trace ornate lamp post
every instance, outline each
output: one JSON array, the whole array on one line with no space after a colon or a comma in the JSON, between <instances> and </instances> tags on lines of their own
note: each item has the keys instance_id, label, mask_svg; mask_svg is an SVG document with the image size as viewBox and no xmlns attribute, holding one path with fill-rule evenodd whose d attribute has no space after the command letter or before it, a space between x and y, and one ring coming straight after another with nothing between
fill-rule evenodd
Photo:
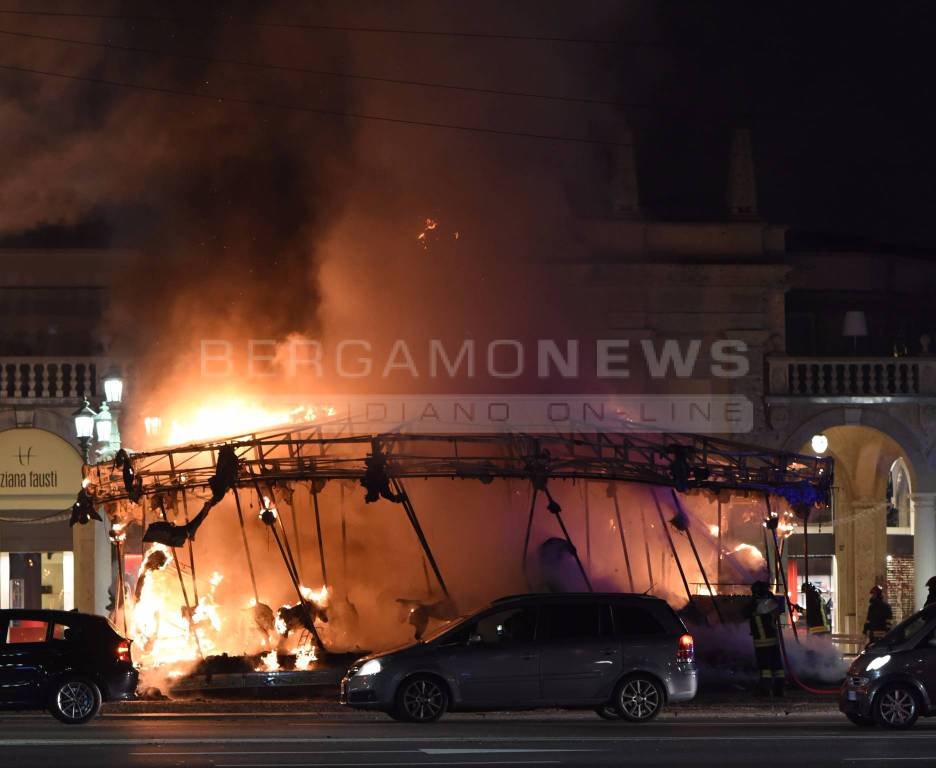
<instances>
[{"instance_id":1,"label":"ornate lamp post","mask_svg":"<svg viewBox=\"0 0 936 768\"><path fill-rule=\"evenodd\" d=\"M95 426L95 419L96 415L87 399L85 399L82 406L72 414L74 420L76 435L81 446L83 459L86 464L90 462L90 442Z\"/></svg>"},{"instance_id":2,"label":"ornate lamp post","mask_svg":"<svg viewBox=\"0 0 936 768\"><path fill-rule=\"evenodd\" d=\"M99 445L98 452L102 458L111 458L121 448L118 421L119 409L122 401L124 382L119 373L113 369L103 377L104 398L98 413L91 408L89 401L85 399L82 406L73 414L76 435L80 443L85 464L90 462L90 445L93 437Z\"/></svg>"}]
</instances>

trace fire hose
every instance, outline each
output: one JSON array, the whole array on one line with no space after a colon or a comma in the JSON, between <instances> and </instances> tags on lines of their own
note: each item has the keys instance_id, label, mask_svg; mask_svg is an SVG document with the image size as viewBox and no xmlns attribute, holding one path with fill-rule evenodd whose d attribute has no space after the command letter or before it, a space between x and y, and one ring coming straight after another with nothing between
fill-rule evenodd
<instances>
[{"instance_id":1,"label":"fire hose","mask_svg":"<svg viewBox=\"0 0 936 768\"><path fill-rule=\"evenodd\" d=\"M778 631L779 644L785 669L794 683L805 691L816 694L825 695L837 695L840 689L824 689L811 687L802 682L797 676L793 670L784 643L782 631Z\"/></svg>"}]
</instances>

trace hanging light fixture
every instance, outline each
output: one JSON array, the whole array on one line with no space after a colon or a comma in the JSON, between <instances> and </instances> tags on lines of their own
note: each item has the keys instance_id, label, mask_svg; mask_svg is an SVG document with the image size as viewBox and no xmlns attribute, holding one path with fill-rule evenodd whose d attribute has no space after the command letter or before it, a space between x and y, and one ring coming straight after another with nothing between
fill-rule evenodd
<instances>
[{"instance_id":1,"label":"hanging light fixture","mask_svg":"<svg viewBox=\"0 0 936 768\"><path fill-rule=\"evenodd\" d=\"M90 439L93 433L96 414L93 409L91 409L89 401L85 399L81 407L72 414L74 420L76 435L79 439Z\"/></svg>"},{"instance_id":2,"label":"hanging light fixture","mask_svg":"<svg viewBox=\"0 0 936 768\"><path fill-rule=\"evenodd\" d=\"M824 454L827 450L829 445L829 440L823 433L817 433L811 439L811 447L814 453L818 455Z\"/></svg>"},{"instance_id":3,"label":"hanging light fixture","mask_svg":"<svg viewBox=\"0 0 936 768\"><path fill-rule=\"evenodd\" d=\"M117 369L111 368L103 378L103 384L106 402L113 404L121 404L124 386L124 380Z\"/></svg>"},{"instance_id":4,"label":"hanging light fixture","mask_svg":"<svg viewBox=\"0 0 936 768\"><path fill-rule=\"evenodd\" d=\"M97 440L101 443L109 443L112 435L113 418L106 402L101 404L101 409L95 417L94 422Z\"/></svg>"}]
</instances>

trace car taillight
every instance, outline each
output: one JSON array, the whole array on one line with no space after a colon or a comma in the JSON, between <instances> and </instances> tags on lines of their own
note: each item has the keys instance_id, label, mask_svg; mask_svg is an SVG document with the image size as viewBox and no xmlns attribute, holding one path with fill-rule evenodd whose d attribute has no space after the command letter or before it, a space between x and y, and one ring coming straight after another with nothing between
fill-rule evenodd
<instances>
[{"instance_id":1,"label":"car taillight","mask_svg":"<svg viewBox=\"0 0 936 768\"><path fill-rule=\"evenodd\" d=\"M124 662L131 662L130 648L130 644L127 642L121 642L117 647L117 656L119 661Z\"/></svg>"},{"instance_id":2,"label":"car taillight","mask_svg":"<svg viewBox=\"0 0 936 768\"><path fill-rule=\"evenodd\" d=\"M694 642L693 637L689 634L684 634L679 638L676 656L677 662L690 662L694 661Z\"/></svg>"}]
</instances>

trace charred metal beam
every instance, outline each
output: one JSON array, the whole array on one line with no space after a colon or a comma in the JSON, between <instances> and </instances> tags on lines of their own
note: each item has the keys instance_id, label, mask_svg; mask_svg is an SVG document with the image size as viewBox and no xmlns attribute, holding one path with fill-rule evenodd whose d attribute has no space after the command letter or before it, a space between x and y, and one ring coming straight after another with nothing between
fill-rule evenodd
<instances>
[{"instance_id":1,"label":"charred metal beam","mask_svg":"<svg viewBox=\"0 0 936 768\"><path fill-rule=\"evenodd\" d=\"M402 484L397 478L392 478L390 482L397 496L401 498L401 503L418 538L424 553L445 596L450 597L449 592L439 567L413 507L411 501Z\"/></svg>"}]
</instances>

